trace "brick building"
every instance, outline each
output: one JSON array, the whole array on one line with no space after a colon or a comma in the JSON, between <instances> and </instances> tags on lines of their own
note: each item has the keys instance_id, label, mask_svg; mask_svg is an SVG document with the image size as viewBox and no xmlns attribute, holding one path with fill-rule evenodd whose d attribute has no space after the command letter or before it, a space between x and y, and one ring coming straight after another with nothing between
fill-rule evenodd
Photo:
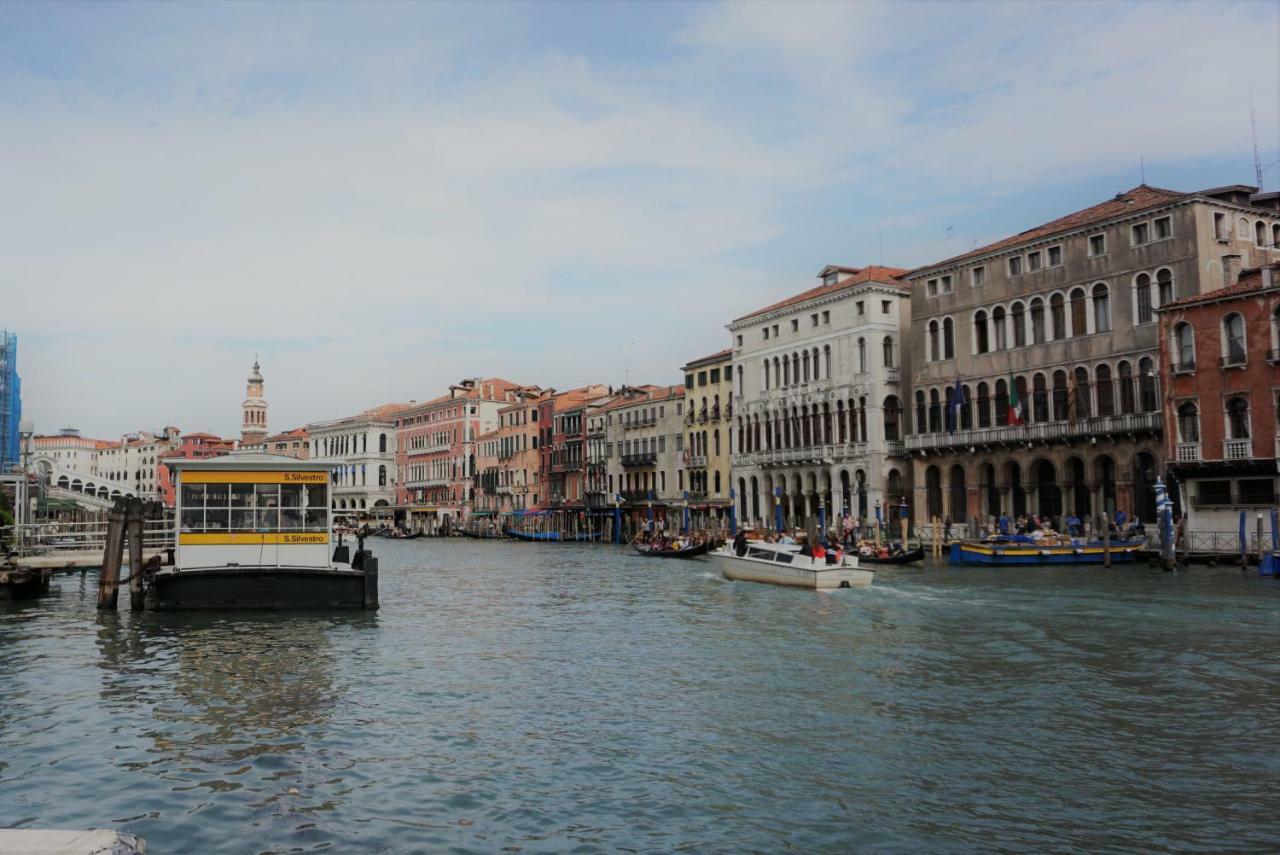
<instances>
[{"instance_id":1,"label":"brick building","mask_svg":"<svg viewBox=\"0 0 1280 855\"><path fill-rule=\"evenodd\" d=\"M1240 510L1263 514L1276 504L1277 463L1280 445L1280 268L1280 263L1244 271L1234 285L1179 299L1159 309L1160 348L1164 382L1165 453L1170 464L1172 494L1185 512L1187 532L1236 532Z\"/></svg>"},{"instance_id":2,"label":"brick building","mask_svg":"<svg viewBox=\"0 0 1280 855\"><path fill-rule=\"evenodd\" d=\"M587 416L588 403L608 395L608 389L604 385L595 384L551 395L539 403L540 463L543 493L542 506L549 509L583 510L587 508Z\"/></svg>"}]
</instances>

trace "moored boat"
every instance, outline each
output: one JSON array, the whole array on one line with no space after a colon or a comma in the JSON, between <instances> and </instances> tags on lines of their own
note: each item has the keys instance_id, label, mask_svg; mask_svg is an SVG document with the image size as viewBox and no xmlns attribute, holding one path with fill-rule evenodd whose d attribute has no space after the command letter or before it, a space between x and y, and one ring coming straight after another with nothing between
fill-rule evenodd
<instances>
[{"instance_id":1,"label":"moored boat","mask_svg":"<svg viewBox=\"0 0 1280 855\"><path fill-rule=\"evenodd\" d=\"M826 558L803 555L801 545L748 541L742 555L738 555L731 544L707 553L725 576L735 580L760 582L819 590L870 586L874 578L874 571L859 568L858 557L840 552L838 562L830 565Z\"/></svg>"},{"instance_id":2,"label":"moored boat","mask_svg":"<svg viewBox=\"0 0 1280 855\"><path fill-rule=\"evenodd\" d=\"M326 464L261 453L236 453L215 458L171 461L177 479L176 546L173 567L152 568L145 576L146 607L163 610L184 609L323 609L378 608L377 560L360 547L351 557L349 547L341 543L331 552L330 467Z\"/></svg>"},{"instance_id":3,"label":"moored boat","mask_svg":"<svg viewBox=\"0 0 1280 855\"><path fill-rule=\"evenodd\" d=\"M535 532L524 532L505 526L503 530L507 536L518 540L534 542L588 542L600 540L603 535L601 531L567 534L554 530Z\"/></svg>"},{"instance_id":4,"label":"moored boat","mask_svg":"<svg viewBox=\"0 0 1280 855\"><path fill-rule=\"evenodd\" d=\"M956 542L951 544L949 556L951 565L964 565L1030 566L1052 564L1103 564L1106 559L1105 553L1109 549L1101 541L1040 542L1030 539L995 538L990 540ZM1111 542L1109 548L1111 562L1132 562L1146 545L1144 540L1120 540Z\"/></svg>"}]
</instances>

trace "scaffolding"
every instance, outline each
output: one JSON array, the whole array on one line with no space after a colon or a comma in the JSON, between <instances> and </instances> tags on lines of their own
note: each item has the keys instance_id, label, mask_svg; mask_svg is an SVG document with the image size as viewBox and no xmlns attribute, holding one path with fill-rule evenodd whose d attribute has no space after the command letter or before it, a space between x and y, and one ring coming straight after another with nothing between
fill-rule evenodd
<instances>
[{"instance_id":1,"label":"scaffolding","mask_svg":"<svg viewBox=\"0 0 1280 855\"><path fill-rule=\"evenodd\" d=\"M20 463L20 445L19 428L21 420L21 396L20 379L17 372L17 335L0 329L0 471L6 471Z\"/></svg>"}]
</instances>

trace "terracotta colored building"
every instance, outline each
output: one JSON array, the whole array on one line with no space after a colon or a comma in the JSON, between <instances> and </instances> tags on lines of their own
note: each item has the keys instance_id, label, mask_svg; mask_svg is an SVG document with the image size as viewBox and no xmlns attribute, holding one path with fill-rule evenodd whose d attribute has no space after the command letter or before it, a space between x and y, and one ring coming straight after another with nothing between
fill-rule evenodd
<instances>
[{"instance_id":1,"label":"terracotta colored building","mask_svg":"<svg viewBox=\"0 0 1280 855\"><path fill-rule=\"evenodd\" d=\"M477 456L477 438L498 428L498 410L517 402L516 393L525 387L502 378L472 378L451 386L447 394L421 404L413 403L394 414L396 436L395 455L397 469L402 475L396 493L396 518L412 529L431 529L466 516L473 504Z\"/></svg>"},{"instance_id":2,"label":"terracotta colored building","mask_svg":"<svg viewBox=\"0 0 1280 855\"><path fill-rule=\"evenodd\" d=\"M536 509L539 501L540 463L538 419L540 405L550 394L535 387L516 390L517 403L498 409L498 428L481 436L477 442L476 509L497 513Z\"/></svg>"},{"instance_id":3,"label":"terracotta colored building","mask_svg":"<svg viewBox=\"0 0 1280 855\"><path fill-rule=\"evenodd\" d=\"M1268 513L1276 504L1277 462L1280 458L1280 262L1269 266L1244 271L1234 285L1176 300L1159 309L1161 361L1164 382L1165 447L1173 483L1171 492L1185 513L1187 533L1237 532L1240 511L1249 512L1251 533L1255 513Z\"/></svg>"},{"instance_id":4,"label":"terracotta colored building","mask_svg":"<svg viewBox=\"0 0 1280 855\"><path fill-rule=\"evenodd\" d=\"M540 466L544 496L542 505L547 508L571 510L585 510L587 506L587 417L588 403L608 395L609 391L604 385L595 384L552 395L539 403Z\"/></svg>"},{"instance_id":5,"label":"terracotta colored building","mask_svg":"<svg viewBox=\"0 0 1280 855\"><path fill-rule=\"evenodd\" d=\"M174 476L166 462L177 459L202 459L224 455L236 450L235 440L221 438L213 434L204 432L195 432L181 435L181 442L170 452L163 455L159 467L159 485L163 503L171 508L175 503L175 491Z\"/></svg>"},{"instance_id":6,"label":"terracotta colored building","mask_svg":"<svg viewBox=\"0 0 1280 855\"><path fill-rule=\"evenodd\" d=\"M241 443L240 450L267 453L299 459L308 459L310 455L310 437L306 428L299 428L272 435L250 444Z\"/></svg>"}]
</instances>

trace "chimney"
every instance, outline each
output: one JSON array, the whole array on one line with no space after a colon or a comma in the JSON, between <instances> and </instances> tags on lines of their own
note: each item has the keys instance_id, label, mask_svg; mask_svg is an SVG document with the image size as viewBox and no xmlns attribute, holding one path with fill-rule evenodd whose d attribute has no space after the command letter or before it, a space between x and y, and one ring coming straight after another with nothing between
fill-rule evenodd
<instances>
[{"instance_id":1,"label":"chimney","mask_svg":"<svg viewBox=\"0 0 1280 855\"><path fill-rule=\"evenodd\" d=\"M1238 254L1229 254L1221 257L1221 261L1223 266L1224 286L1229 286L1235 284L1238 279L1241 267L1241 256Z\"/></svg>"}]
</instances>

